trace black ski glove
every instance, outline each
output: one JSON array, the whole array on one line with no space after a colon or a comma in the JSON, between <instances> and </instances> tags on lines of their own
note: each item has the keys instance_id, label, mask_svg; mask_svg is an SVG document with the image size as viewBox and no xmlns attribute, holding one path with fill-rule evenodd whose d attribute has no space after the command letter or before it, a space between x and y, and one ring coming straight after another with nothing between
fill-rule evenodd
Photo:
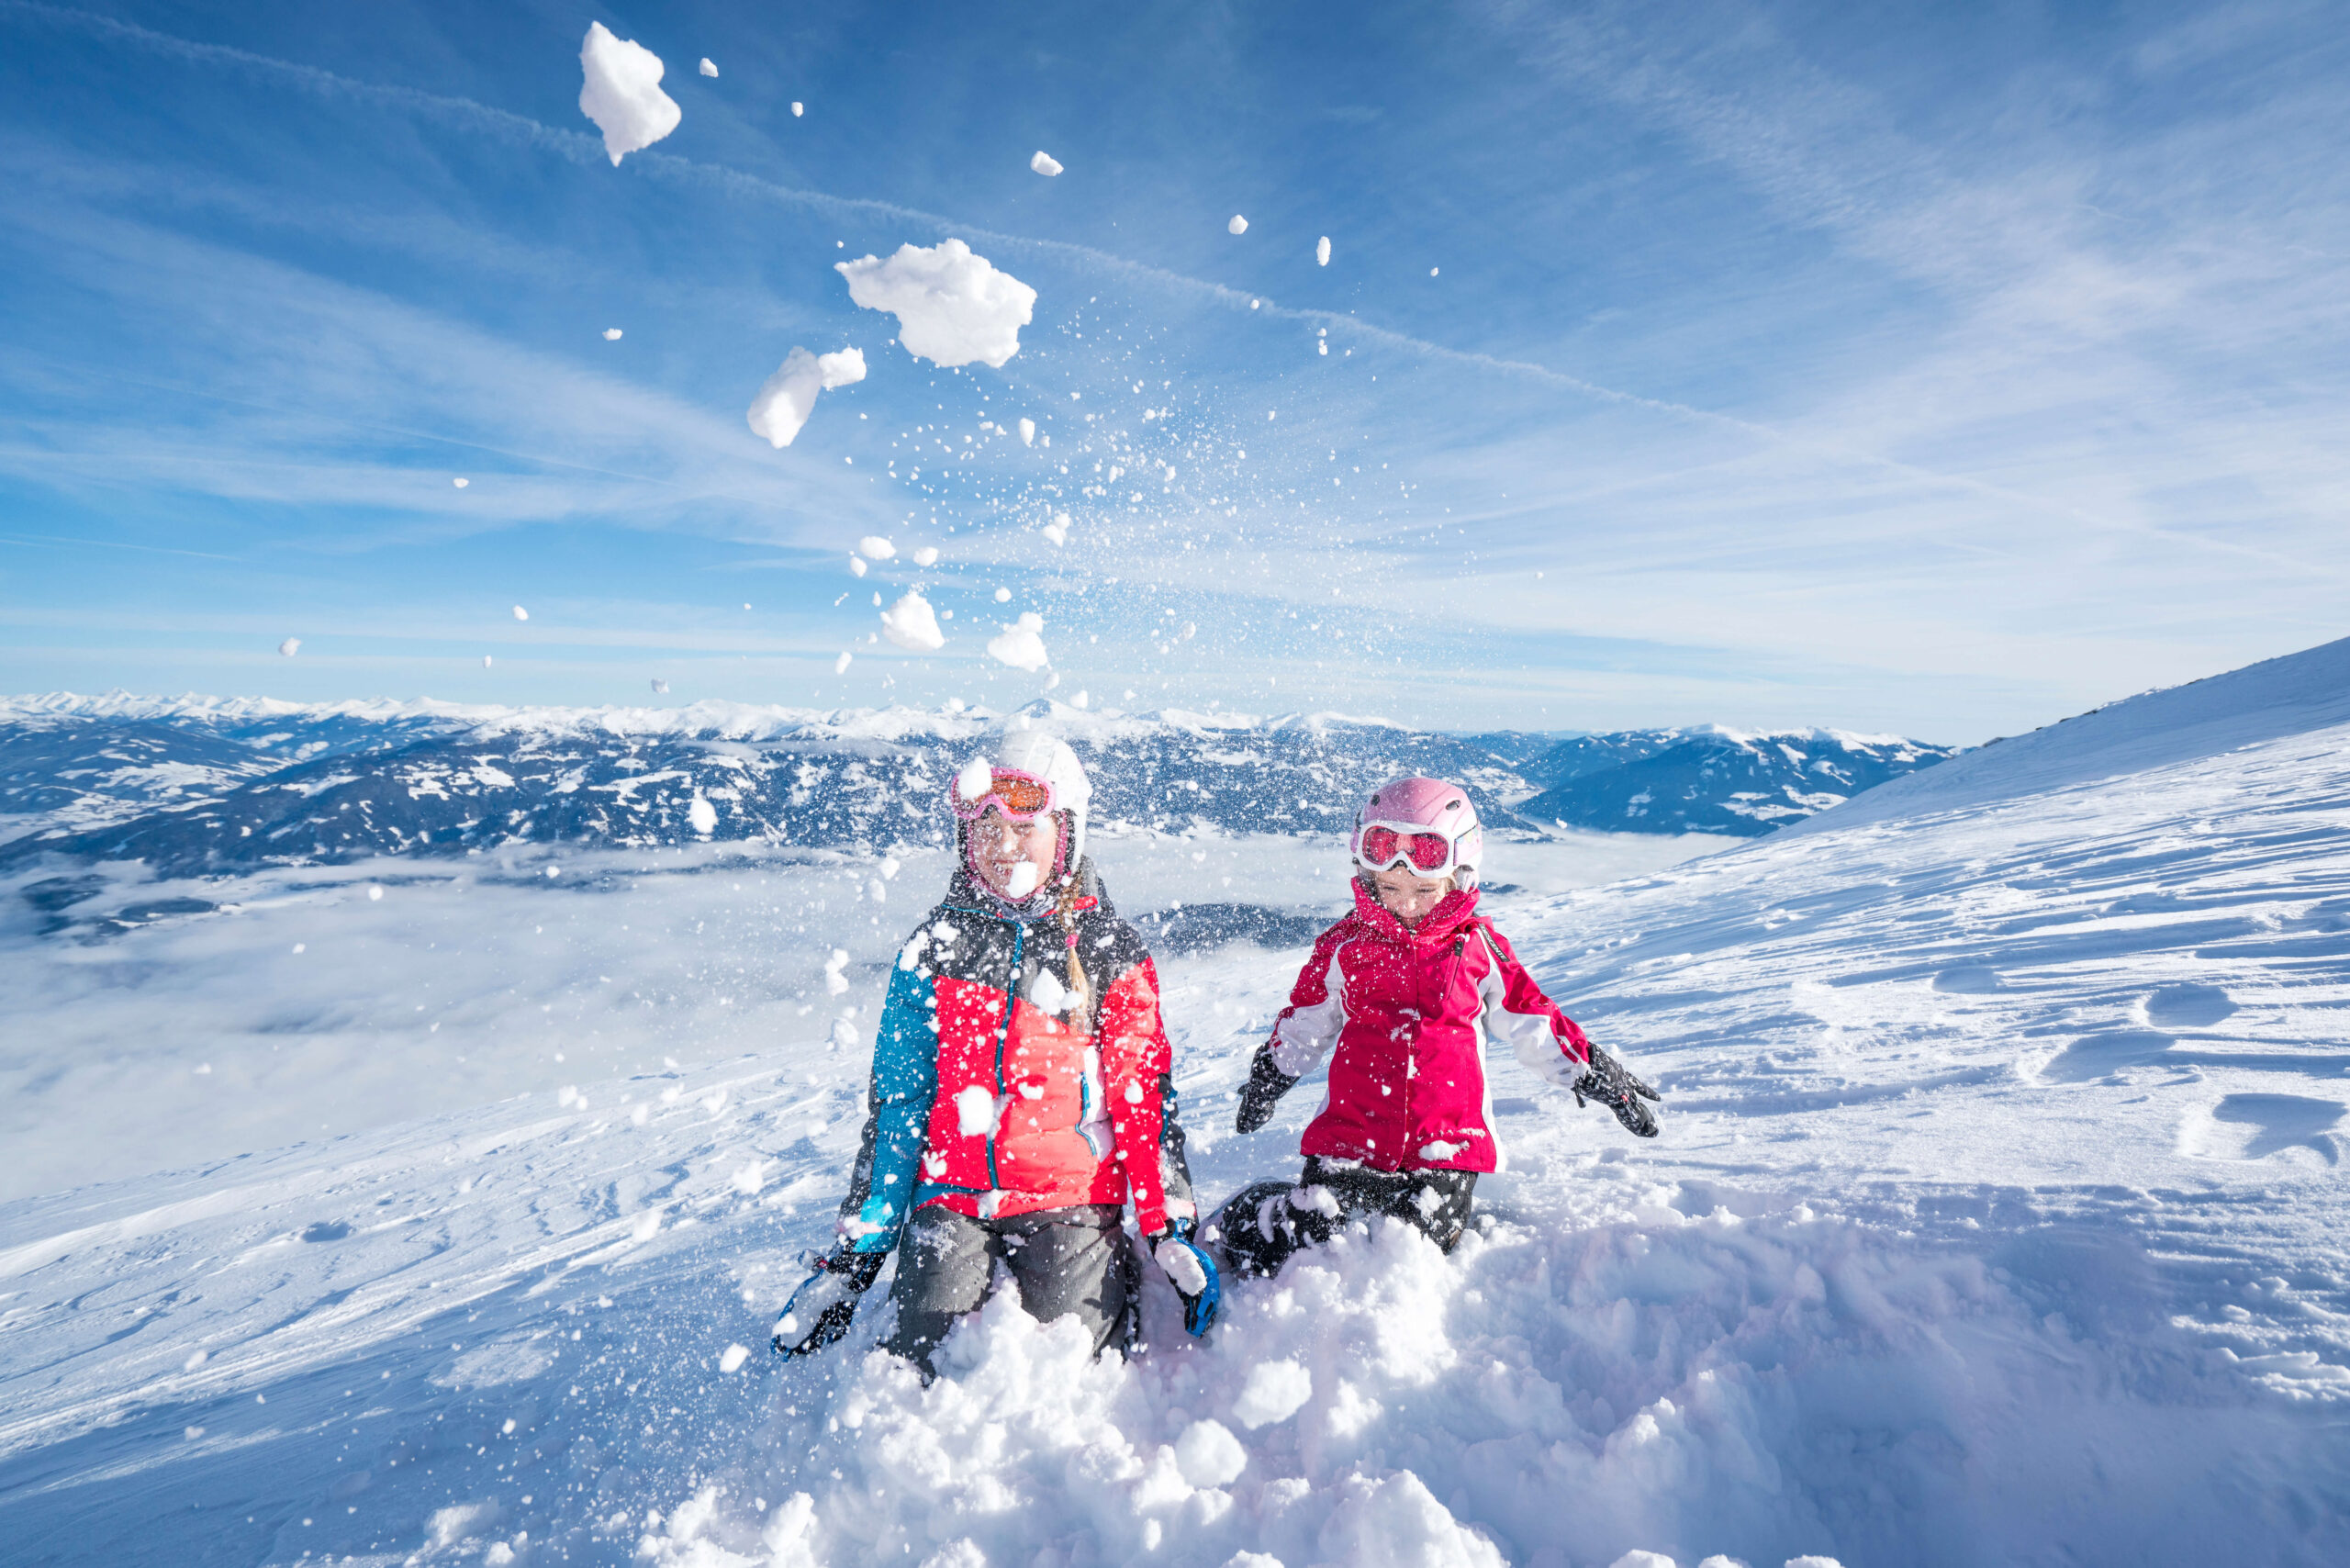
<instances>
[{"instance_id":1,"label":"black ski glove","mask_svg":"<svg viewBox=\"0 0 2350 1568\"><path fill-rule=\"evenodd\" d=\"M1571 1086L1580 1108L1588 1097L1609 1108L1627 1130L1642 1137L1658 1137L1658 1125L1652 1114L1639 1103L1641 1098L1662 1104L1660 1096L1643 1081L1629 1072L1618 1062L1595 1045L1590 1047L1589 1062L1584 1073Z\"/></svg>"},{"instance_id":2,"label":"black ski glove","mask_svg":"<svg viewBox=\"0 0 2350 1568\"><path fill-rule=\"evenodd\" d=\"M833 1253L803 1260L811 1262L811 1272L789 1298L776 1325L771 1344L776 1351L789 1358L810 1355L844 1338L851 1325L858 1300L878 1276L887 1254L855 1252L837 1248Z\"/></svg>"},{"instance_id":3,"label":"black ski glove","mask_svg":"<svg viewBox=\"0 0 2350 1568\"><path fill-rule=\"evenodd\" d=\"M1235 1129L1242 1134L1253 1133L1262 1127L1270 1118L1280 1099L1298 1080L1282 1072L1273 1061L1270 1047L1260 1047L1253 1060L1249 1078L1242 1088Z\"/></svg>"}]
</instances>

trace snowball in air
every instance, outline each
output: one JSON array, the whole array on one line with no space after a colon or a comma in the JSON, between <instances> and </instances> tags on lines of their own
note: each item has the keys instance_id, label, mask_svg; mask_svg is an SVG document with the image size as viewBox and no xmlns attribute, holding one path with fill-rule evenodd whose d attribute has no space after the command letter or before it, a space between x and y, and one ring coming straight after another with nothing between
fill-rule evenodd
<instances>
[{"instance_id":1,"label":"snowball in air","mask_svg":"<svg viewBox=\"0 0 2350 1568\"><path fill-rule=\"evenodd\" d=\"M863 381L867 369L860 349L850 348L819 356L795 346L781 365L760 387L745 417L751 430L778 450L790 444L811 415L819 392Z\"/></svg>"},{"instance_id":2,"label":"snowball in air","mask_svg":"<svg viewBox=\"0 0 2350 1568\"><path fill-rule=\"evenodd\" d=\"M603 334L604 339L609 342L621 340L623 335L623 330L617 328L609 328L604 330Z\"/></svg>"},{"instance_id":3,"label":"snowball in air","mask_svg":"<svg viewBox=\"0 0 2350 1568\"><path fill-rule=\"evenodd\" d=\"M993 597L996 602L1002 603L1008 602L1012 596L1010 590L1004 588L999 588L994 590Z\"/></svg>"},{"instance_id":4,"label":"snowball in air","mask_svg":"<svg viewBox=\"0 0 2350 1568\"><path fill-rule=\"evenodd\" d=\"M468 487L470 481L467 477L459 476L453 478L453 487L459 488Z\"/></svg>"},{"instance_id":5,"label":"snowball in air","mask_svg":"<svg viewBox=\"0 0 2350 1568\"><path fill-rule=\"evenodd\" d=\"M1040 149L1033 156L1029 165L1034 172L1048 177L1057 176L1063 172L1064 166Z\"/></svg>"},{"instance_id":6,"label":"snowball in air","mask_svg":"<svg viewBox=\"0 0 2350 1568\"><path fill-rule=\"evenodd\" d=\"M699 62L699 71L703 77L715 78L719 76L719 70L712 61L705 57Z\"/></svg>"},{"instance_id":7,"label":"snowball in air","mask_svg":"<svg viewBox=\"0 0 2350 1568\"><path fill-rule=\"evenodd\" d=\"M527 622L530 618L529 613L525 608L518 604L512 607L511 611L513 618L519 622Z\"/></svg>"},{"instance_id":8,"label":"snowball in air","mask_svg":"<svg viewBox=\"0 0 2350 1568\"><path fill-rule=\"evenodd\" d=\"M1248 221L1243 216L1237 214L1232 217L1227 225L1228 233L1237 236L1245 233L1248 226Z\"/></svg>"},{"instance_id":9,"label":"snowball in air","mask_svg":"<svg viewBox=\"0 0 2350 1568\"><path fill-rule=\"evenodd\" d=\"M1056 514L1050 522L1044 526L1041 532L1057 547L1065 546L1070 525L1069 514L1064 512Z\"/></svg>"},{"instance_id":10,"label":"snowball in air","mask_svg":"<svg viewBox=\"0 0 2350 1568\"><path fill-rule=\"evenodd\" d=\"M650 680L651 689L656 695L666 695L670 689L669 683L665 679L655 678Z\"/></svg>"},{"instance_id":11,"label":"snowball in air","mask_svg":"<svg viewBox=\"0 0 2350 1568\"><path fill-rule=\"evenodd\" d=\"M300 639L289 637L284 640L278 646L278 652L282 656L292 657L297 654L301 644Z\"/></svg>"},{"instance_id":12,"label":"snowball in air","mask_svg":"<svg viewBox=\"0 0 2350 1568\"><path fill-rule=\"evenodd\" d=\"M1318 240L1315 251L1317 264L1326 266L1329 262L1332 249L1330 238L1326 235Z\"/></svg>"},{"instance_id":13,"label":"snowball in air","mask_svg":"<svg viewBox=\"0 0 2350 1568\"><path fill-rule=\"evenodd\" d=\"M858 553L869 560L881 561L893 558L897 553L893 543L884 536L868 535L860 539L856 546Z\"/></svg>"},{"instance_id":14,"label":"snowball in air","mask_svg":"<svg viewBox=\"0 0 2350 1568\"><path fill-rule=\"evenodd\" d=\"M1041 636L1044 622L1035 612L1024 612L1001 634L986 643L986 652L999 662L1027 673L1033 673L1049 665L1049 658Z\"/></svg>"},{"instance_id":15,"label":"snowball in air","mask_svg":"<svg viewBox=\"0 0 2350 1568\"><path fill-rule=\"evenodd\" d=\"M836 676L845 674L853 660L853 655L847 651L843 651L836 658L834 668Z\"/></svg>"},{"instance_id":16,"label":"snowball in air","mask_svg":"<svg viewBox=\"0 0 2350 1568\"><path fill-rule=\"evenodd\" d=\"M915 549L912 554L912 559L917 567L927 567L934 564L939 558L940 553L937 547L925 545Z\"/></svg>"},{"instance_id":17,"label":"snowball in air","mask_svg":"<svg viewBox=\"0 0 2350 1568\"><path fill-rule=\"evenodd\" d=\"M747 1348L738 1343L728 1345L720 1359L720 1371L724 1373L733 1373L741 1368L748 1358L750 1353ZM705 73L716 75L714 69L709 69ZM708 67L709 63L706 60L703 66Z\"/></svg>"},{"instance_id":18,"label":"snowball in air","mask_svg":"<svg viewBox=\"0 0 2350 1568\"><path fill-rule=\"evenodd\" d=\"M883 634L894 644L912 652L934 652L943 646L945 639L933 608L918 591L909 591L881 615Z\"/></svg>"},{"instance_id":19,"label":"snowball in air","mask_svg":"<svg viewBox=\"0 0 2350 1568\"><path fill-rule=\"evenodd\" d=\"M682 119L681 108L658 87L666 70L659 57L633 41L619 39L599 22L591 22L580 52L584 79L579 108L601 130L605 148L613 166L618 166L626 153L641 150L672 132Z\"/></svg>"},{"instance_id":20,"label":"snowball in air","mask_svg":"<svg viewBox=\"0 0 2350 1568\"><path fill-rule=\"evenodd\" d=\"M493 663L493 659L491 655L484 655L482 661L483 666L486 668L491 667Z\"/></svg>"},{"instance_id":21,"label":"snowball in air","mask_svg":"<svg viewBox=\"0 0 2350 1568\"><path fill-rule=\"evenodd\" d=\"M993 772L990 760L984 756L976 756L969 759L957 772L956 785L958 797L968 802L984 799L991 787Z\"/></svg>"},{"instance_id":22,"label":"snowball in air","mask_svg":"<svg viewBox=\"0 0 2350 1568\"><path fill-rule=\"evenodd\" d=\"M866 575L867 568L866 562L860 557L853 554L849 559L849 566L853 575L861 577Z\"/></svg>"},{"instance_id":23,"label":"snowball in air","mask_svg":"<svg viewBox=\"0 0 2350 1568\"><path fill-rule=\"evenodd\" d=\"M1434 277L1439 275L1440 268L1433 266L1429 270L1429 276Z\"/></svg>"},{"instance_id":24,"label":"snowball in air","mask_svg":"<svg viewBox=\"0 0 2350 1568\"><path fill-rule=\"evenodd\" d=\"M1035 438L1036 427L1033 419L1024 417L1018 420L1018 431L1024 445L1033 445Z\"/></svg>"},{"instance_id":25,"label":"snowball in air","mask_svg":"<svg viewBox=\"0 0 2350 1568\"><path fill-rule=\"evenodd\" d=\"M698 834L707 836L713 832L717 823L717 813L714 806L705 798L696 795L688 804L687 814L690 828Z\"/></svg>"},{"instance_id":26,"label":"snowball in air","mask_svg":"<svg viewBox=\"0 0 2350 1568\"><path fill-rule=\"evenodd\" d=\"M790 105L790 111L795 118L802 117L804 110L803 104L800 101L793 101Z\"/></svg>"},{"instance_id":27,"label":"snowball in air","mask_svg":"<svg viewBox=\"0 0 2350 1568\"><path fill-rule=\"evenodd\" d=\"M900 342L909 353L947 368L977 362L999 368L1019 352L1018 329L1031 322L1037 292L976 254L959 239L948 238L934 248L904 244L887 261L871 255L834 265L847 281L852 299L860 307L895 314L901 325Z\"/></svg>"}]
</instances>

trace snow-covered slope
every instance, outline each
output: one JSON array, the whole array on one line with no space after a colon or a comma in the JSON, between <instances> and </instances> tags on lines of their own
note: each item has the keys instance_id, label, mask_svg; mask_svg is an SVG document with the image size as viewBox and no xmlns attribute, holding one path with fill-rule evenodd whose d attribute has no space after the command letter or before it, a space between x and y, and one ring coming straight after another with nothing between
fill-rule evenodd
<instances>
[{"instance_id":1,"label":"snow-covered slope","mask_svg":"<svg viewBox=\"0 0 2350 1568\"><path fill-rule=\"evenodd\" d=\"M1524 817L1574 828L1609 832L1707 833L1755 837L1822 812L1887 781L1941 764L1958 751L1894 736L1863 735L1826 729L1762 733L1703 726L1685 729L1636 731L1570 738L1521 764L1521 772L1542 787L1539 793L1512 803Z\"/></svg>"},{"instance_id":2,"label":"snow-covered slope","mask_svg":"<svg viewBox=\"0 0 2350 1568\"><path fill-rule=\"evenodd\" d=\"M2333 1563L2350 1550L2350 1233L2340 1169L2350 1098L2350 739L2335 646L2242 673L2215 700L2164 692L1961 759L1815 824L1627 883L1494 900L1499 922L1572 1013L1666 1092L1665 1136L1642 1144L1505 1065L1498 1105L1513 1164L1479 1188L1493 1226L1449 1260L1385 1229L1236 1292L1214 1340L1186 1344L1155 1294L1146 1354L1100 1366L1002 1301L966 1330L933 1389L866 1350L875 1314L827 1361L782 1366L755 1351L797 1249L819 1243L855 1137L857 1053L784 1006L754 1055L613 1079L582 1069L579 1091L0 1209L0 1527L28 1561L787 1563L1616 1563L1629 1552L1919 1564ZM1165 991L1202 1185L1214 1193L1291 1166L1310 1084L1264 1134L1229 1133L1230 1095L1299 955L1240 945L1168 960ZM841 1002L878 998L880 942Z\"/></svg>"}]
</instances>

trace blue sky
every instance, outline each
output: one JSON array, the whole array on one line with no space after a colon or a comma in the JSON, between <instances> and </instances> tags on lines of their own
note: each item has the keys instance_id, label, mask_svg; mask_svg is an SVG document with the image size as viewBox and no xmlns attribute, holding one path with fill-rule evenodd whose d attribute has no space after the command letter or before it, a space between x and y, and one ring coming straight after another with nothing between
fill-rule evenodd
<instances>
[{"instance_id":1,"label":"blue sky","mask_svg":"<svg viewBox=\"0 0 2350 1568\"><path fill-rule=\"evenodd\" d=\"M1116 706L1348 711L1454 728L1823 723L1967 742L2349 633L2350 36L2334 6L1132 5L39 5L0 4L0 689L419 696L500 702L1024 700L1043 686L980 652L1013 612L1042 614L1060 688ZM834 263L956 236L1039 292L1034 320L1004 367L939 371L895 345L896 321L852 304ZM662 56L681 128L613 169L578 108L580 38L592 19ZM792 347L863 350L868 379L825 395L795 445L775 452L744 425L750 398ZM954 618L935 655L877 645L874 598L917 587ZM867 532L943 554L850 576L848 549ZM1054 439L1033 449L981 428L1025 415ZM1065 548L1036 531L1056 509L1073 517Z\"/></svg>"}]
</instances>

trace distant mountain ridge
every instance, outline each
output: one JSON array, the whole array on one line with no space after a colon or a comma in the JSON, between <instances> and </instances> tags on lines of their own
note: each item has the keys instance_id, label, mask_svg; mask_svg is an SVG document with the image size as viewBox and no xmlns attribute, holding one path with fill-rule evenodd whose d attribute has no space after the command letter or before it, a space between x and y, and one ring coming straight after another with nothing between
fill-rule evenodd
<instances>
[{"instance_id":1,"label":"distant mountain ridge","mask_svg":"<svg viewBox=\"0 0 2350 1568\"><path fill-rule=\"evenodd\" d=\"M953 772L1004 723L1046 724L1070 740L1093 773L1093 817L1104 831L1341 833L1367 788L1403 772L1429 773L1462 781L1495 832L1533 835L1561 825L1618 832L1759 834L1832 805L1858 789L1950 755L1948 749L1824 731L1774 738L1718 730L1637 732L1617 736L1457 736L1344 716L1090 712L1044 699L1013 715L963 709L828 711L717 702L658 709L501 708L424 701L305 705L260 699L146 698L118 694L0 700L0 868L51 853L85 859L143 860L160 875L192 875L272 864L333 863L397 853L459 855L521 844L622 848L729 839L838 847L941 845L947 830L938 802Z\"/></svg>"}]
</instances>

